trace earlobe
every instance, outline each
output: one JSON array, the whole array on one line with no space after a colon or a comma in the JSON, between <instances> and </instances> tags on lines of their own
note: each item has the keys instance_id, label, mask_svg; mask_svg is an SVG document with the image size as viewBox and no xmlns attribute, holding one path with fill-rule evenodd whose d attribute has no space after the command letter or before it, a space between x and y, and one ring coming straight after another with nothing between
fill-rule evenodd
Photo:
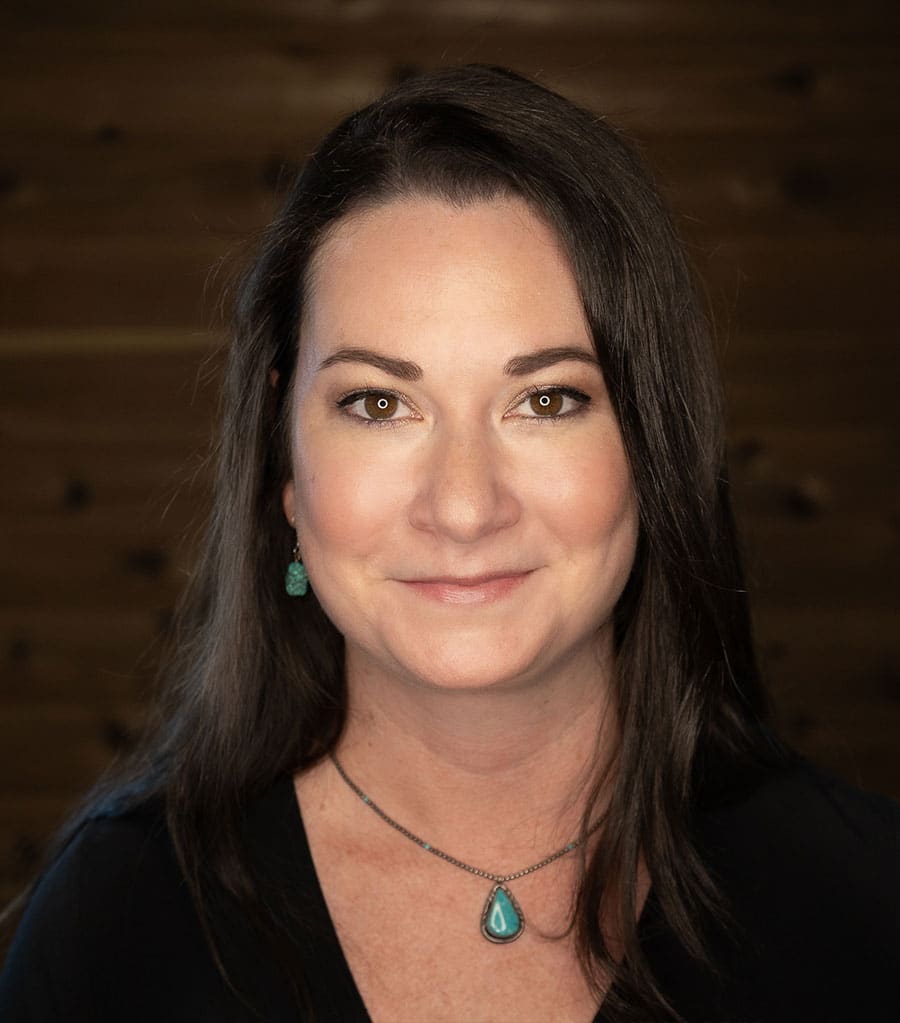
<instances>
[{"instance_id":1,"label":"earlobe","mask_svg":"<svg viewBox=\"0 0 900 1023\"><path fill-rule=\"evenodd\" d=\"M296 519L295 506L295 487L292 479L285 484L283 491L283 508L287 520L292 527L295 526Z\"/></svg>"}]
</instances>

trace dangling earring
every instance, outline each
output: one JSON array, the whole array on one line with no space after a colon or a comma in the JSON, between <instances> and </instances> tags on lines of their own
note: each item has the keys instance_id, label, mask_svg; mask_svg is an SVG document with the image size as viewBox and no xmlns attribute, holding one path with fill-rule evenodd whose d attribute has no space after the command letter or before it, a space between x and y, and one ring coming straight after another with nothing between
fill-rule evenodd
<instances>
[{"instance_id":1,"label":"dangling earring","mask_svg":"<svg viewBox=\"0 0 900 1023\"><path fill-rule=\"evenodd\" d=\"M293 546L293 559L288 565L285 578L285 587L287 594L293 597L306 595L308 588L308 573L302 562L299 547L299 540Z\"/></svg>"}]
</instances>

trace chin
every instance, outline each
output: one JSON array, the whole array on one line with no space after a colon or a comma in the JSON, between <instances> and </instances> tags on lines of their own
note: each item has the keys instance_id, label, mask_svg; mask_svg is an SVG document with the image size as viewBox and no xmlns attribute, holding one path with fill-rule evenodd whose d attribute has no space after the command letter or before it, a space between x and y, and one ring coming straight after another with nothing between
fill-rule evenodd
<instances>
[{"instance_id":1,"label":"chin","mask_svg":"<svg viewBox=\"0 0 900 1023\"><path fill-rule=\"evenodd\" d=\"M516 651L517 656L511 660L508 651L486 650L461 638L454 641L450 650L431 649L413 658L397 658L407 676L421 685L434 690L466 692L496 689L513 689L533 684L540 675L540 649L535 649L530 657L520 646Z\"/></svg>"},{"instance_id":2,"label":"chin","mask_svg":"<svg viewBox=\"0 0 900 1023\"><path fill-rule=\"evenodd\" d=\"M448 693L511 692L527 688L533 683L528 676L517 673L506 675L491 674L486 676L483 671L474 669L469 673L456 671L438 675L432 672L426 677L422 675L413 676L418 685L434 692Z\"/></svg>"}]
</instances>

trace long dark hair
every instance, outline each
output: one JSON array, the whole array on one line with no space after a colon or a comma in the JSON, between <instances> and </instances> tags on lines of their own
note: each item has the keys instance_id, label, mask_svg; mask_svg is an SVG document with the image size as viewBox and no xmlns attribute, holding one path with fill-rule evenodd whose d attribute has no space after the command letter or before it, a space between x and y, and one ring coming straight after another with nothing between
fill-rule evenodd
<instances>
[{"instance_id":1,"label":"long dark hair","mask_svg":"<svg viewBox=\"0 0 900 1023\"><path fill-rule=\"evenodd\" d=\"M334 224L352 213L405 196L433 196L460 205L510 195L521 197L554 228L569 253L632 470L641 519L637 561L616 611L616 699L621 731L603 840L583 865L573 923L584 972L598 994L611 976L616 977L605 1006L611 1020L669 1012L641 955L633 909L639 856L644 855L662 913L687 950L703 956L699 911L724 911L691 838L692 814L706 790L710 765L752 758L764 745L765 700L757 675L725 473L723 422L712 345L684 253L671 220L632 147L602 118L507 70L479 66L442 70L408 80L334 128L304 166L237 291L233 333L223 392L214 501L196 572L180 606L158 722L130 771L165 795L169 827L185 877L202 912L210 877L224 885L277 944L280 939L261 902L240 836L243 808L278 777L313 764L336 746L346 714L342 639L312 595L293 601L283 592L283 570L293 543L280 498L290 470L289 400L311 261ZM626 958L617 967L601 927L601 911L616 921ZM584 821L592 820L604 779L599 779Z\"/></svg>"}]
</instances>

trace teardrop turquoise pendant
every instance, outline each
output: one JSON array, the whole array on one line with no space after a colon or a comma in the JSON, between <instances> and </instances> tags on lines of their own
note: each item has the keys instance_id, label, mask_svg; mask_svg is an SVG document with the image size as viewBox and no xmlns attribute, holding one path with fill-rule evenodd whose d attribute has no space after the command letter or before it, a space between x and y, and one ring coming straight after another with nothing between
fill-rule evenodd
<instances>
[{"instance_id":1,"label":"teardrop turquoise pendant","mask_svg":"<svg viewBox=\"0 0 900 1023\"><path fill-rule=\"evenodd\" d=\"M484 907L481 920L481 930L484 937L491 942L500 943L508 943L518 938L524 930L525 922L521 909L509 889L498 883L491 890Z\"/></svg>"},{"instance_id":2,"label":"teardrop turquoise pendant","mask_svg":"<svg viewBox=\"0 0 900 1023\"><path fill-rule=\"evenodd\" d=\"M302 562L297 561L293 561L288 564L285 579L285 587L287 594L293 597L306 595L308 588L308 574L306 569Z\"/></svg>"}]
</instances>

